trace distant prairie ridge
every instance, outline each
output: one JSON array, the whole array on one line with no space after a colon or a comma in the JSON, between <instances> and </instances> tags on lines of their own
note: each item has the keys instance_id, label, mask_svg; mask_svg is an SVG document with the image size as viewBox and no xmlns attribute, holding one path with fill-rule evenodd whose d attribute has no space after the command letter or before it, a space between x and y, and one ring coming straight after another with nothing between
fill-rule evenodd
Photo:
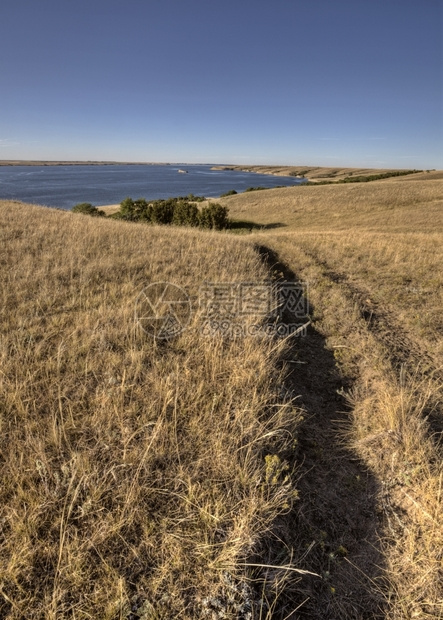
<instances>
[{"instance_id":1,"label":"distant prairie ridge","mask_svg":"<svg viewBox=\"0 0 443 620\"><path fill-rule=\"evenodd\" d=\"M346 177L365 176L390 173L406 173L406 169L358 168L303 166L282 166L260 165L234 165L218 166L212 166L212 170L237 170L247 172L255 172L261 174L269 174L279 176L290 176L302 178L315 182L326 181L337 181ZM420 170L413 173L420 173L423 171Z\"/></svg>"}]
</instances>

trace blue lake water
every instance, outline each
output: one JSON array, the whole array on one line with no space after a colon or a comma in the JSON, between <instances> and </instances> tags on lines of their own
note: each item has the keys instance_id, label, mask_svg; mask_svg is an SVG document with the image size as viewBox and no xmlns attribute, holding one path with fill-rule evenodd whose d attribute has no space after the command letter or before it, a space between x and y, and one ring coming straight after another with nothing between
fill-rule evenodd
<instances>
[{"instance_id":1,"label":"blue lake water","mask_svg":"<svg viewBox=\"0 0 443 620\"><path fill-rule=\"evenodd\" d=\"M0 199L11 199L65 209L69 209L79 202L89 202L96 206L120 203L125 197L155 199L192 194L200 196L215 197L232 189L240 192L251 186L260 186L270 188L278 186L291 186L301 184L301 179L226 170L211 170L211 165L140 165L88 165L26 166L0 166ZM186 170L186 174L180 173L179 169Z\"/></svg>"}]
</instances>

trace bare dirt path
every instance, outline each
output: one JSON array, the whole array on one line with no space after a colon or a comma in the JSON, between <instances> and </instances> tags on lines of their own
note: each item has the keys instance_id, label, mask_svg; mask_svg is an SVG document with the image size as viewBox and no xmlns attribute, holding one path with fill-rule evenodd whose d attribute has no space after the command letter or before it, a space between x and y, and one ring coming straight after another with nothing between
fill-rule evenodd
<instances>
[{"instance_id":1,"label":"bare dirt path","mask_svg":"<svg viewBox=\"0 0 443 620\"><path fill-rule=\"evenodd\" d=\"M304 577L292 599L299 603L301 592L306 600L295 617L318 618L441 618L442 606L441 562L441 527L442 374L438 359L408 329L390 307L372 294L366 283L333 267L305 242L284 236L273 235L256 238L264 245L259 250L276 277L310 282L309 297L314 300L306 312L314 319L306 336L293 342L283 362L289 366L288 389L305 409L307 416L299 436L298 464L300 497L293 520L294 539L285 542L294 549L294 559L302 568L321 574L321 579Z\"/></svg>"},{"instance_id":2,"label":"bare dirt path","mask_svg":"<svg viewBox=\"0 0 443 620\"><path fill-rule=\"evenodd\" d=\"M352 386L352 378L340 375L332 352L326 347L325 338L311 326L305 337L296 338L281 361L288 369L286 388L306 412L304 424L298 438L297 458L299 479L298 487L300 495L293 513L289 516L290 528L282 527L278 534L286 547L294 549L294 563L302 569L317 573L320 577L304 576L294 592L286 595L286 611L301 605L294 617L318 619L368 619L384 618L383 599L380 593L383 588L383 558L378 543L382 527L382 521L376 498L380 491L377 482L355 453L344 445L343 436L346 427L349 423L346 403L341 393ZM298 281L297 275L279 261L277 256L271 249L261 246L259 252L270 270L288 281Z\"/></svg>"}]
</instances>

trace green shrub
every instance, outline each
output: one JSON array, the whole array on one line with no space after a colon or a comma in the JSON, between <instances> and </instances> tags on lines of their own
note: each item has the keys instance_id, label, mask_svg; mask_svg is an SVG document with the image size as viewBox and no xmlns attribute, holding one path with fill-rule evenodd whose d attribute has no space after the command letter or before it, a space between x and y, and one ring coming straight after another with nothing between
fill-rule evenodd
<instances>
[{"instance_id":1,"label":"green shrub","mask_svg":"<svg viewBox=\"0 0 443 620\"><path fill-rule=\"evenodd\" d=\"M194 202L202 202L206 200L207 199L203 196L194 196L191 192L187 197L186 199L189 201Z\"/></svg>"},{"instance_id":2,"label":"green shrub","mask_svg":"<svg viewBox=\"0 0 443 620\"><path fill-rule=\"evenodd\" d=\"M221 197L224 197L237 194L237 191L234 189L233 189L221 194Z\"/></svg>"},{"instance_id":3,"label":"green shrub","mask_svg":"<svg viewBox=\"0 0 443 620\"><path fill-rule=\"evenodd\" d=\"M228 216L228 208L217 203L212 203L209 205L201 209L199 221L200 227L205 228L220 230L227 228L229 223Z\"/></svg>"},{"instance_id":4,"label":"green shrub","mask_svg":"<svg viewBox=\"0 0 443 620\"><path fill-rule=\"evenodd\" d=\"M163 225L172 224L182 226L199 226L203 228L220 230L228 227L228 208L216 203L212 203L199 210L195 202L201 202L200 198L191 194L187 197L180 197L150 201L141 198L135 201L129 197L122 201L119 212L113 215L116 219L124 219L130 221L141 221Z\"/></svg>"},{"instance_id":5,"label":"green shrub","mask_svg":"<svg viewBox=\"0 0 443 620\"><path fill-rule=\"evenodd\" d=\"M192 203L188 202L178 202L175 204L172 222L174 225L191 226L199 226L199 211L196 205Z\"/></svg>"},{"instance_id":6,"label":"green shrub","mask_svg":"<svg viewBox=\"0 0 443 620\"><path fill-rule=\"evenodd\" d=\"M151 203L150 217L148 221L151 221L152 223L164 225L171 224L173 220L174 215L175 201L174 199L169 199L167 200L157 200Z\"/></svg>"},{"instance_id":7,"label":"green shrub","mask_svg":"<svg viewBox=\"0 0 443 620\"><path fill-rule=\"evenodd\" d=\"M186 196L179 196L167 199L172 200L178 202L186 201L189 202L202 202L206 200L207 199L203 196L195 196L195 195L191 193Z\"/></svg>"},{"instance_id":8,"label":"green shrub","mask_svg":"<svg viewBox=\"0 0 443 620\"><path fill-rule=\"evenodd\" d=\"M72 208L72 212L76 213L80 213L96 217L105 217L105 212L101 211L94 206L90 203L78 203Z\"/></svg>"},{"instance_id":9,"label":"green shrub","mask_svg":"<svg viewBox=\"0 0 443 620\"><path fill-rule=\"evenodd\" d=\"M128 197L122 201L120 205L120 212L122 219L133 221L145 220L148 219L148 203L144 198L140 198L134 201L132 198Z\"/></svg>"}]
</instances>

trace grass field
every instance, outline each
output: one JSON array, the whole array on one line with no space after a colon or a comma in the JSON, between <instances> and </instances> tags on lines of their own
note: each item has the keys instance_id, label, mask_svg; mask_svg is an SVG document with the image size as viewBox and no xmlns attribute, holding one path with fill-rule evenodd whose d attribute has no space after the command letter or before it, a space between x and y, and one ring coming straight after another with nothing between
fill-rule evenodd
<instances>
[{"instance_id":1,"label":"grass field","mask_svg":"<svg viewBox=\"0 0 443 620\"><path fill-rule=\"evenodd\" d=\"M267 230L240 235L126 223L6 202L0 203L1 273L0 408L1 440L0 616L7 618L102 618L132 620L166 618L235 618L394 619L443 617L442 445L443 325L443 183L436 172L422 178L406 177L361 184L300 187L251 192L222 199L234 218L268 226ZM262 283L302 280L307 283L307 334L280 340L255 334L232 338L202 330L203 310L198 301L203 283ZM136 313L140 293L152 282L173 282L185 290L193 308L187 329L174 339L159 341L140 326ZM244 320L254 325L258 318L252 311Z\"/></svg>"},{"instance_id":2,"label":"grass field","mask_svg":"<svg viewBox=\"0 0 443 620\"><path fill-rule=\"evenodd\" d=\"M441 180L430 177L429 181L413 181L414 174L406 180L390 179L361 184L349 184L325 186L301 186L243 193L217 200L229 207L230 217L245 220L251 220L258 224L278 226L283 230L326 232L330 231L369 230L380 232L429 232L441 229L443 222L442 208L443 200Z\"/></svg>"},{"instance_id":3,"label":"grass field","mask_svg":"<svg viewBox=\"0 0 443 620\"><path fill-rule=\"evenodd\" d=\"M282 226L259 236L250 234L249 239L271 247L277 262L286 266L294 278L309 282L312 330L299 350L302 362L315 367L307 377L296 371L292 376L302 397L300 402L312 414L312 422L298 431L306 446L299 489L300 495L299 513L321 515L320 522L330 552L351 537L352 552L330 574L334 591L333 597L306 603L307 617L376 617L377 595L381 595L380 618L439 618L443 616L442 556L443 543L441 494L442 490L442 450L443 324L440 313L443 306L443 183L440 179L404 180L381 181L363 185L310 187L274 190L264 198L257 192L224 199L234 217L267 224L278 223ZM317 376L329 354L333 372L338 374L345 389L346 413L334 403L334 390ZM352 479L362 484L362 472L349 474L349 467L357 462L363 469L366 480L358 502L353 497ZM353 600L347 599L347 592L356 591L355 584L346 586L356 575L367 576L367 589ZM314 557L307 556L301 566L322 573L331 558ZM353 522L366 521L365 530L352 540L349 514ZM310 356L320 337L325 343L314 361ZM343 488L350 487L345 497L341 495ZM309 518L306 526L313 531Z\"/></svg>"}]
</instances>

